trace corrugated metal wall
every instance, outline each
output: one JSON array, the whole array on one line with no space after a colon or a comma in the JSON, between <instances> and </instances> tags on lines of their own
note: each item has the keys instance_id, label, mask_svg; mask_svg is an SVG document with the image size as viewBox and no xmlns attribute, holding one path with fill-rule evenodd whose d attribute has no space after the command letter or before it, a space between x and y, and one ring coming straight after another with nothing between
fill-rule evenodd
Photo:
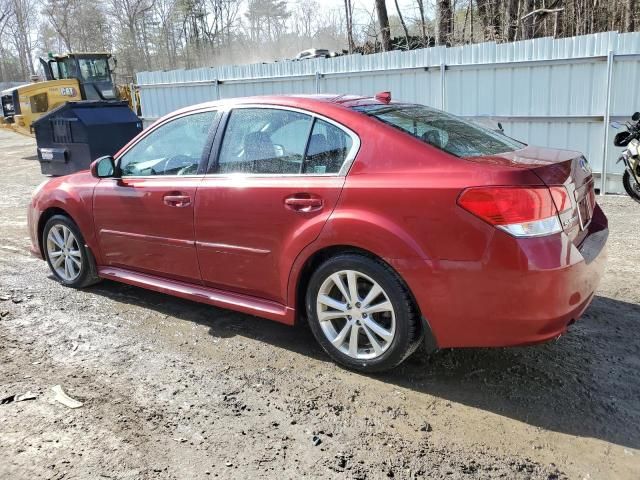
<instances>
[{"instance_id":1,"label":"corrugated metal wall","mask_svg":"<svg viewBox=\"0 0 640 480\"><path fill-rule=\"evenodd\" d=\"M531 144L578 150L586 154L597 174L606 173L606 192L620 192L622 167L615 163L619 150L610 144L615 131L608 126L608 120L624 120L640 107L638 88L640 80L640 33L606 33L562 39L545 38L505 44L486 43L449 48L437 47L406 52L397 51L364 56L356 55L326 59L156 72L142 72L137 75L144 119L154 119L181 107L212 100L242 96L288 93L348 93L370 95L389 89L394 98L441 108L452 113L479 120L487 118L502 122L507 134Z\"/></svg>"},{"instance_id":2,"label":"corrugated metal wall","mask_svg":"<svg viewBox=\"0 0 640 480\"><path fill-rule=\"evenodd\" d=\"M25 82L0 82L0 92L6 89L8 89L20 86L25 84Z\"/></svg>"}]
</instances>

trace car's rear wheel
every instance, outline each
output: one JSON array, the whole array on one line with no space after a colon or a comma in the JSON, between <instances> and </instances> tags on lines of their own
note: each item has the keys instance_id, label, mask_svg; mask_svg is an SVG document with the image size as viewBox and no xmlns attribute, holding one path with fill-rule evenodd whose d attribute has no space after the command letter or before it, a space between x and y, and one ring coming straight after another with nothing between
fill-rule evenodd
<instances>
[{"instance_id":1,"label":"car's rear wheel","mask_svg":"<svg viewBox=\"0 0 640 480\"><path fill-rule=\"evenodd\" d=\"M326 352L337 362L349 368L366 372L375 372L387 370L397 366L415 350L419 339L419 318L410 295L406 288L393 270L382 262L363 255L350 253L336 256L326 261L312 274L306 296L306 305L309 324L315 337Z\"/></svg>"},{"instance_id":2,"label":"car's rear wheel","mask_svg":"<svg viewBox=\"0 0 640 480\"><path fill-rule=\"evenodd\" d=\"M63 215L55 215L46 222L43 232L43 243L46 260L55 278L62 284L75 288L86 287L99 281L96 271L95 262L92 255L85 245L84 240L76 224L70 219Z\"/></svg>"}]
</instances>

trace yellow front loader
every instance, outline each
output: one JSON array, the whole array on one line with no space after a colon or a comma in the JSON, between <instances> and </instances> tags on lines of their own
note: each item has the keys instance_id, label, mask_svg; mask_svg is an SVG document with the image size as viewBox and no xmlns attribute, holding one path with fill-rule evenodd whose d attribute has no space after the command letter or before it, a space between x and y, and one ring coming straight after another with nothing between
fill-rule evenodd
<instances>
[{"instance_id":1,"label":"yellow front loader","mask_svg":"<svg viewBox=\"0 0 640 480\"><path fill-rule=\"evenodd\" d=\"M98 101L111 101L120 99L119 89L115 87L112 77L115 61L110 53L69 53L62 55L49 55L48 59L40 59L46 80L28 84L6 90L1 93L3 122L21 133L32 134L32 123L44 114L69 101L91 100ZM134 99L123 98L132 106Z\"/></svg>"}]
</instances>

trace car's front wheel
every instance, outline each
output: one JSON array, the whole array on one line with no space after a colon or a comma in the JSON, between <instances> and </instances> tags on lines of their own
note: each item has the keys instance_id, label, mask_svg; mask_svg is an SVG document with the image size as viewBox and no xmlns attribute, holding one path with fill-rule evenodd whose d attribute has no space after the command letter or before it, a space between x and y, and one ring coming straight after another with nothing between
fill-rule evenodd
<instances>
[{"instance_id":1,"label":"car's front wheel","mask_svg":"<svg viewBox=\"0 0 640 480\"><path fill-rule=\"evenodd\" d=\"M387 265L380 261L360 254L350 253L336 256L326 261L312 274L306 296L306 307L310 327L316 339L327 353L337 362L349 368L366 372L377 372L390 369L398 365L415 350L419 339L419 318L409 293L395 272Z\"/></svg>"},{"instance_id":2,"label":"car's front wheel","mask_svg":"<svg viewBox=\"0 0 640 480\"><path fill-rule=\"evenodd\" d=\"M84 240L76 224L70 219L63 215L54 215L46 222L43 232L43 243L46 260L55 278L64 285L75 288L82 288L98 282L94 260L90 252L84 244Z\"/></svg>"}]
</instances>

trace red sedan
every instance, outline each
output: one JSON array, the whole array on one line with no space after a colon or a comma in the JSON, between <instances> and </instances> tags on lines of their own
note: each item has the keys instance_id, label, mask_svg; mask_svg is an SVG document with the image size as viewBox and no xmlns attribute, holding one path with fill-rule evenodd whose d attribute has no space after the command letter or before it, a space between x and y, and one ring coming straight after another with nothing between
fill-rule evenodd
<instances>
[{"instance_id":1,"label":"red sedan","mask_svg":"<svg viewBox=\"0 0 640 480\"><path fill-rule=\"evenodd\" d=\"M57 281L76 289L106 278L291 324L305 317L319 343L334 360L353 369L376 372L397 366L424 340L429 348L506 346L538 343L560 336L582 314L591 301L604 269L607 219L595 201L593 176L586 160L580 153L527 146L502 134L426 106L392 102L386 94L372 98L319 95L236 99L199 105L170 114L149 127L114 156L97 159L89 170L51 180L35 192L28 212L33 254L47 261Z\"/></svg>"}]
</instances>

